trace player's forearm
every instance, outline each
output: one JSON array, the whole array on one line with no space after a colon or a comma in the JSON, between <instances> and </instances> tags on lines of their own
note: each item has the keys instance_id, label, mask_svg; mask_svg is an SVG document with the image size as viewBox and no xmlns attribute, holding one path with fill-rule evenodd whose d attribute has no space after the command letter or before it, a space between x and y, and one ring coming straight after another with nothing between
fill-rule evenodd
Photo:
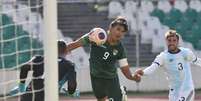
<instances>
[{"instance_id":1,"label":"player's forearm","mask_svg":"<svg viewBox=\"0 0 201 101\"><path fill-rule=\"evenodd\" d=\"M157 64L153 63L152 64L152 65L143 70L143 75L149 75L153 73L159 66Z\"/></svg>"},{"instance_id":2,"label":"player's forearm","mask_svg":"<svg viewBox=\"0 0 201 101\"><path fill-rule=\"evenodd\" d=\"M126 67L121 67L121 70L125 77L130 80L133 80L133 77L131 72L129 68L129 66L124 66Z\"/></svg>"},{"instance_id":3,"label":"player's forearm","mask_svg":"<svg viewBox=\"0 0 201 101\"><path fill-rule=\"evenodd\" d=\"M75 49L82 46L82 43L80 39L78 40L77 40L68 44L66 48L66 51L67 53L70 52Z\"/></svg>"}]
</instances>

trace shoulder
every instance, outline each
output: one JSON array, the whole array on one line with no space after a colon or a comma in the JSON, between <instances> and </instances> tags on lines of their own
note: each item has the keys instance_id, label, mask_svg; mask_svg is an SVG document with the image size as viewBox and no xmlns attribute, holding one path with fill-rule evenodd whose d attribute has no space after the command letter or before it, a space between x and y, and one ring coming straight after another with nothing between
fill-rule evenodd
<instances>
[{"instance_id":1,"label":"shoulder","mask_svg":"<svg viewBox=\"0 0 201 101\"><path fill-rule=\"evenodd\" d=\"M161 52L156 56L159 57L163 57L167 54L169 53L167 52L169 51L165 50Z\"/></svg>"},{"instance_id":2,"label":"shoulder","mask_svg":"<svg viewBox=\"0 0 201 101\"><path fill-rule=\"evenodd\" d=\"M194 52L190 49L189 48L179 47L179 49L183 52L189 54L187 53L192 53Z\"/></svg>"},{"instance_id":3,"label":"shoulder","mask_svg":"<svg viewBox=\"0 0 201 101\"><path fill-rule=\"evenodd\" d=\"M183 47L179 47L180 50L183 51L190 51L190 49L188 48Z\"/></svg>"}]
</instances>

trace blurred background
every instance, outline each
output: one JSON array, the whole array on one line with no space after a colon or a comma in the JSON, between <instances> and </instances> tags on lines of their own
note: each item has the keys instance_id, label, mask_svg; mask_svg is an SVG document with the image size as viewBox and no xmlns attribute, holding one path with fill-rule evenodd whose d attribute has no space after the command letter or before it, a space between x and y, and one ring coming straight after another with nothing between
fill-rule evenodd
<instances>
[{"instance_id":1,"label":"blurred background","mask_svg":"<svg viewBox=\"0 0 201 101\"><path fill-rule=\"evenodd\" d=\"M118 16L125 16L129 23L129 32L127 33L122 41L126 49L128 60L133 72L138 68L143 68L150 65L157 54L166 49L164 37L165 32L170 29L174 29L181 35L180 45L192 49L195 54L199 57L201 57L201 0L58 0L58 34L59 38L69 42L78 38L88 32L95 27L101 27L106 30L107 30L111 21ZM1 71L0 75L2 75L6 72L7 77L0 80L2 82L9 80L14 80L18 79L18 67L30 59L32 55L43 54L43 8L42 0L1 0L1 17L0 54L0 65ZM136 83L128 80L119 72L121 85L125 85L129 91L143 91L147 92L154 91L168 91L168 83L162 69L158 69L156 73L148 77L144 77L141 83ZM78 82L78 89L82 92L92 92L89 71L89 65L88 61L89 55L89 47L83 47L75 50L65 58L74 62L77 66ZM201 78L200 80L201 67L197 67L193 65L192 67L193 77L196 89L201 89ZM0 90L1 94L16 85L16 83L10 83L7 85L1 83Z\"/></svg>"}]
</instances>

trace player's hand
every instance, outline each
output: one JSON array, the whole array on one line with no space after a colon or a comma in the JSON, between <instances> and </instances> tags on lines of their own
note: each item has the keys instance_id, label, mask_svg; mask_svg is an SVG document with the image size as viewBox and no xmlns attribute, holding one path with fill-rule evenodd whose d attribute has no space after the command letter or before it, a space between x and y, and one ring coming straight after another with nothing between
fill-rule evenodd
<instances>
[{"instance_id":1,"label":"player's hand","mask_svg":"<svg viewBox=\"0 0 201 101\"><path fill-rule=\"evenodd\" d=\"M19 91L21 92L25 92L26 91L26 87L24 83L19 83Z\"/></svg>"},{"instance_id":2,"label":"player's hand","mask_svg":"<svg viewBox=\"0 0 201 101\"><path fill-rule=\"evenodd\" d=\"M144 73L142 69L137 69L135 72L135 74L142 76L144 75Z\"/></svg>"},{"instance_id":3,"label":"player's hand","mask_svg":"<svg viewBox=\"0 0 201 101\"><path fill-rule=\"evenodd\" d=\"M139 82L141 81L141 75L140 75L136 73L134 73L134 75L132 77L134 81Z\"/></svg>"}]
</instances>

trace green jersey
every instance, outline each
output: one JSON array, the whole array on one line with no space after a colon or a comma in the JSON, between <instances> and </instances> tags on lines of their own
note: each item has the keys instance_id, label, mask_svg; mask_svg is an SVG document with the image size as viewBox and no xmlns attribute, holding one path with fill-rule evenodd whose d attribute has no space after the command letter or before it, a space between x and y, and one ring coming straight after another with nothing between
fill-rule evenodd
<instances>
[{"instance_id":1,"label":"green jersey","mask_svg":"<svg viewBox=\"0 0 201 101\"><path fill-rule=\"evenodd\" d=\"M106 78L115 78L113 77L117 76L117 67L116 69L115 64L118 60L126 58L126 56L124 48L121 42L115 45L110 45L107 41L105 44L98 46L96 44L89 41L89 37L86 35L85 34L82 38L82 43L85 45L89 45L90 43L90 56L89 60L90 64L90 71L91 75L95 77Z\"/></svg>"}]
</instances>

